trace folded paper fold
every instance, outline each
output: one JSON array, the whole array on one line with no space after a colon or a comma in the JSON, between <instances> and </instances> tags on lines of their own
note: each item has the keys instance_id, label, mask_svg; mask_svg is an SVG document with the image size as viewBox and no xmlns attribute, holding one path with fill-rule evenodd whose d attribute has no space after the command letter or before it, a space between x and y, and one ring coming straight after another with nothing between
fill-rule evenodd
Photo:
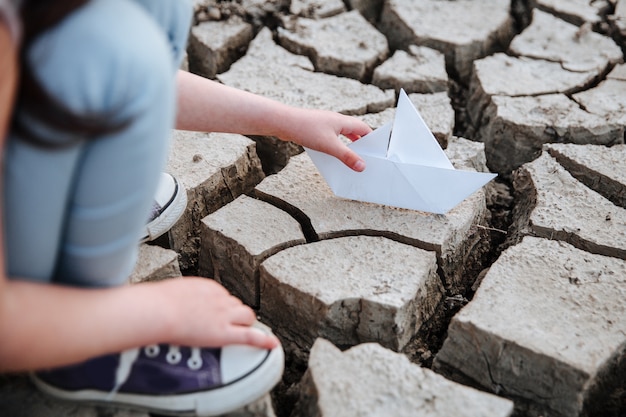
<instances>
[{"instance_id":1,"label":"folded paper fold","mask_svg":"<svg viewBox=\"0 0 626 417\"><path fill-rule=\"evenodd\" d=\"M446 213L494 178L496 174L459 170L455 169L411 102L405 92L401 90L393 123L386 124L360 139L348 145L366 162L366 169L362 172L353 171L336 158L320 152L304 148L335 195L350 199L441 214Z\"/></svg>"}]
</instances>

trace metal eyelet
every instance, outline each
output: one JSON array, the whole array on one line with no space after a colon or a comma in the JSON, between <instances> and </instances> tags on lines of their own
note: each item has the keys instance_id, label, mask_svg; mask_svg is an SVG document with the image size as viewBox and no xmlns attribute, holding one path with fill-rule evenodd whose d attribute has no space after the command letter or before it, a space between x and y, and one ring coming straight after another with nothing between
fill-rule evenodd
<instances>
[{"instance_id":1,"label":"metal eyelet","mask_svg":"<svg viewBox=\"0 0 626 417\"><path fill-rule=\"evenodd\" d=\"M144 349L145 355L150 358L155 358L160 352L160 347L157 345L149 345L151 346L146 346Z\"/></svg>"},{"instance_id":2,"label":"metal eyelet","mask_svg":"<svg viewBox=\"0 0 626 417\"><path fill-rule=\"evenodd\" d=\"M177 350L171 350L167 353L166 357L166 361L170 364L175 365L173 364L177 364L181 361L182 357L182 354Z\"/></svg>"},{"instance_id":3,"label":"metal eyelet","mask_svg":"<svg viewBox=\"0 0 626 417\"><path fill-rule=\"evenodd\" d=\"M202 366L202 360L199 358L190 357L187 362L187 366L192 370L197 370L201 368Z\"/></svg>"}]
</instances>

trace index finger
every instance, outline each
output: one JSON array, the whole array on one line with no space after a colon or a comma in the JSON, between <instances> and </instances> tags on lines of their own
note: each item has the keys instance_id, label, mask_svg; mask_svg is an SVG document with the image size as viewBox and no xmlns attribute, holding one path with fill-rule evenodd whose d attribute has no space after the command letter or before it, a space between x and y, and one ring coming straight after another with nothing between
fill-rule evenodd
<instances>
[{"instance_id":1,"label":"index finger","mask_svg":"<svg viewBox=\"0 0 626 417\"><path fill-rule=\"evenodd\" d=\"M341 134L345 136L349 139L353 141L357 140L362 137L372 132L372 128L362 121L352 116L347 116L349 121L342 127Z\"/></svg>"}]
</instances>

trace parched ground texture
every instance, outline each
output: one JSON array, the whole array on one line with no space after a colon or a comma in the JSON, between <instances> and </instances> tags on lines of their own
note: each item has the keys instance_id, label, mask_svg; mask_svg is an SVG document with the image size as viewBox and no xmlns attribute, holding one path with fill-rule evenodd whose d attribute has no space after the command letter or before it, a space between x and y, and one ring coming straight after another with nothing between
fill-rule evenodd
<instances>
[{"instance_id":1,"label":"parched ground texture","mask_svg":"<svg viewBox=\"0 0 626 417\"><path fill-rule=\"evenodd\" d=\"M265 398L230 415L264 417L375 416L515 416L519 417L626 416L626 64L626 0L241 0L236 2L196 0L196 15L188 49L188 71L296 106L328 109L356 116L376 128L392 120L399 90L403 87L456 168L497 173L496 179L443 216L348 200L334 196L306 153L296 145L273 138L175 131L168 169L185 184L189 202L187 211L168 236L143 247L133 283L193 273L217 280L258 311L259 318L278 334L288 355L284 380ZM11 379L3 384L0 405L17 416L147 416L141 413L58 403L35 392L24 379Z\"/></svg>"}]
</instances>

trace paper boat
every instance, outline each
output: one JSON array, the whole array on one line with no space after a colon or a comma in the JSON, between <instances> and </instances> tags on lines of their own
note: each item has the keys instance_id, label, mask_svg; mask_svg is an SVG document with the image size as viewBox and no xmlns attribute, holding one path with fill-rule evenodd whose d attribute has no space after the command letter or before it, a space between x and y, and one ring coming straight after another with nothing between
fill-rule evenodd
<instances>
[{"instance_id":1,"label":"paper boat","mask_svg":"<svg viewBox=\"0 0 626 417\"><path fill-rule=\"evenodd\" d=\"M495 177L497 174L459 170L455 169L404 91L401 89L393 125L389 123L348 145L352 149L364 159L367 168L362 172L356 172L347 167L339 160L329 155L309 149L304 148L336 196L349 199L441 214L446 213Z\"/></svg>"}]
</instances>

